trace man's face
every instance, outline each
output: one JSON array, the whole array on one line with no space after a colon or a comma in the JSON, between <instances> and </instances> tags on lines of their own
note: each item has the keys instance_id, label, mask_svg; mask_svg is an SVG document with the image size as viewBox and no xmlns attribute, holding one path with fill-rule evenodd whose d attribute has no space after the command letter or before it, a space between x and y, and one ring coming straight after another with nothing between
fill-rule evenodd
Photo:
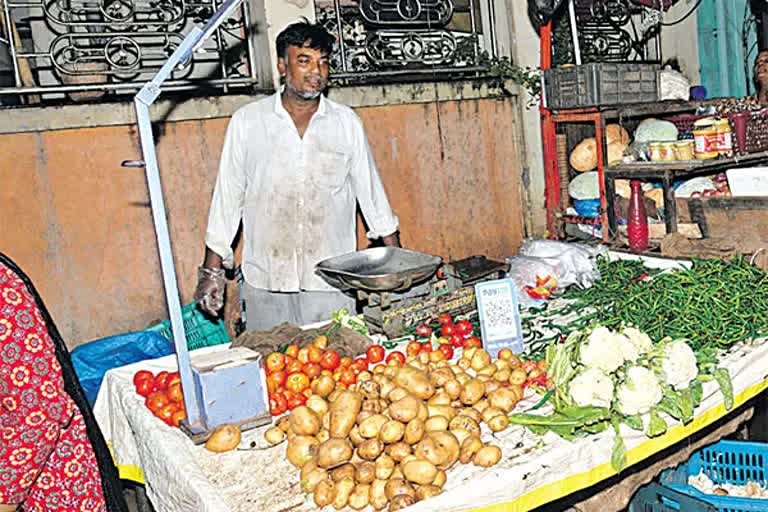
<instances>
[{"instance_id":1,"label":"man's face","mask_svg":"<svg viewBox=\"0 0 768 512\"><path fill-rule=\"evenodd\" d=\"M318 98L327 85L329 70L329 62L328 55L318 50L303 46L287 46L287 58L278 58L278 69L281 75L285 77L286 88L295 95L303 99L310 100Z\"/></svg>"}]
</instances>

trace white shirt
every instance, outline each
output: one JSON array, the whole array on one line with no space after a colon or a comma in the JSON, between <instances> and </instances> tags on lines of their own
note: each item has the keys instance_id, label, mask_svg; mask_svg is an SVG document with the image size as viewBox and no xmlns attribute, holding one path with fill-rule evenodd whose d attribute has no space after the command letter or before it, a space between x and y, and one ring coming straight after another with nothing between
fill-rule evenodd
<instances>
[{"instance_id":1,"label":"white shirt","mask_svg":"<svg viewBox=\"0 0 768 512\"><path fill-rule=\"evenodd\" d=\"M356 203L358 203L369 228L368 237L372 239L392 234L397 230L398 220L391 210L360 119L351 109L321 96L319 106L301 138L278 93L242 107L233 115L226 133L218 175L211 204L205 240L207 246L222 257L225 267L232 268L234 257L231 245L242 218L244 244L242 269L245 280L253 287L276 291L328 290L334 289L314 273L314 265L321 260L356 250Z\"/></svg>"}]
</instances>

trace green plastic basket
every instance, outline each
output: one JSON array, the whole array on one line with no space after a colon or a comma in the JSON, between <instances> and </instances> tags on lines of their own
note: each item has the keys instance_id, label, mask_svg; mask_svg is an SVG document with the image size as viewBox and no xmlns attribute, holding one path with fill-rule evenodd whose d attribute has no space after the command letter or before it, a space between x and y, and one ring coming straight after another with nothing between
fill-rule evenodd
<instances>
[{"instance_id":1,"label":"green plastic basket","mask_svg":"<svg viewBox=\"0 0 768 512\"><path fill-rule=\"evenodd\" d=\"M196 303L192 303L182 307L182 313L183 323L187 339L187 345L189 350L194 350L204 347L217 345L229 342L230 338L228 333L222 320L212 321L196 308ZM166 320L146 329L146 331L158 333L173 343L173 338L170 320Z\"/></svg>"}]
</instances>

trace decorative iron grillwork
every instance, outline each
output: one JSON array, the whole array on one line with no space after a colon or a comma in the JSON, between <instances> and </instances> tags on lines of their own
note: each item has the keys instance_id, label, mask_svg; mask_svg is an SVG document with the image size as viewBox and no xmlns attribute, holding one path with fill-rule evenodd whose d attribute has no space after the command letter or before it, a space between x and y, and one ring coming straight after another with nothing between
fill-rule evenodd
<instances>
[{"instance_id":1,"label":"decorative iron grillwork","mask_svg":"<svg viewBox=\"0 0 768 512\"><path fill-rule=\"evenodd\" d=\"M137 90L158 71L193 26L203 24L213 15L220 3L215 0L11 0L4 3L4 34L31 34L29 38L9 38L10 69L4 71L7 87L0 87L0 95L27 93L70 93L78 91L95 91L89 98L99 97L99 91L130 92ZM254 49L250 35L252 25L247 8L240 8L235 17L228 19L191 59L178 68L164 85L167 90L202 88L206 90L251 86L257 83Z\"/></svg>"},{"instance_id":2,"label":"decorative iron grillwork","mask_svg":"<svg viewBox=\"0 0 768 512\"><path fill-rule=\"evenodd\" d=\"M401 78L446 75L460 77L483 72L484 68L478 64L481 51L496 57L496 49L492 27L481 27L480 19L492 19L492 0L319 0L315 3L317 20L337 37L338 43L331 58L332 78L348 82L372 81L378 78L396 75Z\"/></svg>"},{"instance_id":3,"label":"decorative iron grillwork","mask_svg":"<svg viewBox=\"0 0 768 512\"><path fill-rule=\"evenodd\" d=\"M660 61L661 55L658 31L644 31L642 26L647 13L645 8L630 0L575 0L575 5L581 53L583 62L595 62ZM574 62L566 9L556 22L555 63L561 64Z\"/></svg>"}]
</instances>

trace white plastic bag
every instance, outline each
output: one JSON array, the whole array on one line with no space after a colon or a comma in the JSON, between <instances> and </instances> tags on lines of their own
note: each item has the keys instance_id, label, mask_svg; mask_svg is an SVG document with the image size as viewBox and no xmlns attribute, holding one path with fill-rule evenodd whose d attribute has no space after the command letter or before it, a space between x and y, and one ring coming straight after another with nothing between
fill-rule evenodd
<instances>
[{"instance_id":1,"label":"white plastic bag","mask_svg":"<svg viewBox=\"0 0 768 512\"><path fill-rule=\"evenodd\" d=\"M597 256L608 251L604 246L593 247L580 244L562 242L551 240L526 240L520 250L518 255L543 259L547 263L559 269L558 287L563 288L573 284L578 284L584 287L589 287L596 281L600 279L600 275L596 265Z\"/></svg>"},{"instance_id":2,"label":"white plastic bag","mask_svg":"<svg viewBox=\"0 0 768 512\"><path fill-rule=\"evenodd\" d=\"M539 299L533 298L525 289L534 289L538 287L538 283L542 280L549 279L551 289L556 287L559 282L559 278L561 271L558 263L542 258L523 256L515 256L505 259L510 266L507 276L514 281L517 292L518 302L522 308L535 307L544 302L543 298Z\"/></svg>"}]
</instances>

